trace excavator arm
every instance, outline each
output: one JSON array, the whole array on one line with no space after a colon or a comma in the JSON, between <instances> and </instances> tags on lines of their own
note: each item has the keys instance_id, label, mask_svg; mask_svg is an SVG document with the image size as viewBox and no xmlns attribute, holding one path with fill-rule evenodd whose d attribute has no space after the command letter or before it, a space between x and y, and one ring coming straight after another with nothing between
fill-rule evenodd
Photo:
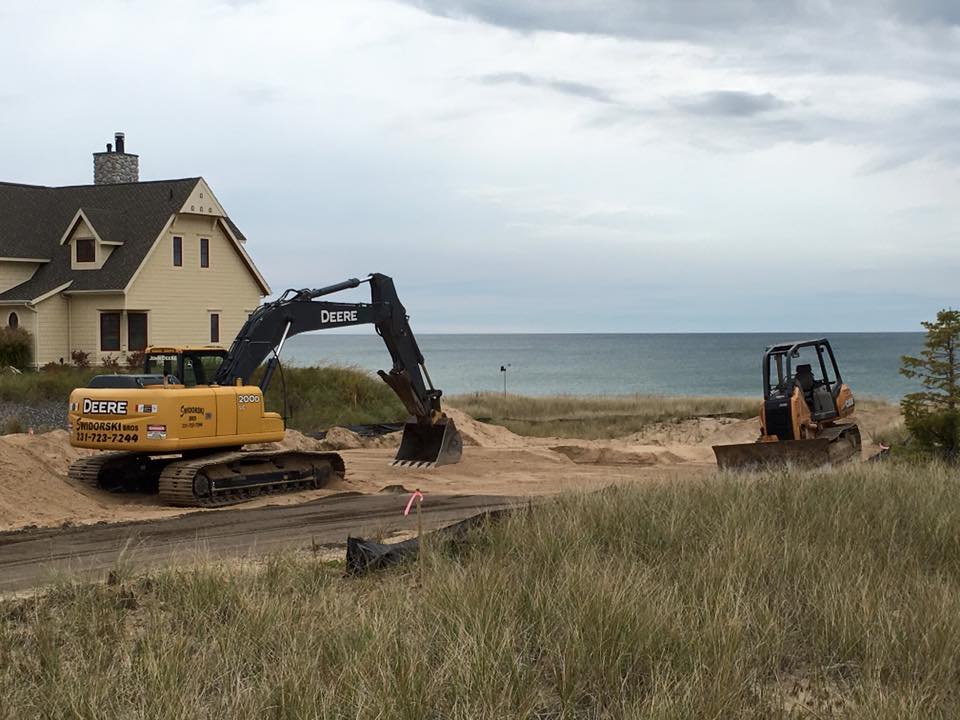
<instances>
[{"instance_id":1,"label":"excavator arm","mask_svg":"<svg viewBox=\"0 0 960 720\"><path fill-rule=\"evenodd\" d=\"M424 359L409 324L406 311L399 299L392 278L376 272L363 280L354 278L319 289L288 290L279 299L263 305L251 314L233 342L214 379L217 385L248 384L253 373L266 359L267 363L260 384L261 391L267 391L283 345L289 337L305 332L368 324L372 324L388 349L392 360L390 372L379 371L380 377L393 389L413 418L407 424L396 460L397 464L445 464L458 461L462 450L462 441L451 420L442 413L440 399L443 391L434 388L424 365ZM356 286L370 284L371 303L340 303L316 300Z\"/></svg>"}]
</instances>

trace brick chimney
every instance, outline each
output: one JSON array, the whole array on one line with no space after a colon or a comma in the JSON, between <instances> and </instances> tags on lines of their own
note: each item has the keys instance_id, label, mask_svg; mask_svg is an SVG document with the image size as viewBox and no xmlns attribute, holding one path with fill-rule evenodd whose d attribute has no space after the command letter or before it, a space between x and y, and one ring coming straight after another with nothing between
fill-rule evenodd
<instances>
[{"instance_id":1,"label":"brick chimney","mask_svg":"<svg viewBox=\"0 0 960 720\"><path fill-rule=\"evenodd\" d=\"M106 147L106 152L98 152L93 154L94 162L94 183L98 185L105 184L130 183L139 181L139 156L125 152L125 138L124 133L118 131L115 135L115 147L108 143Z\"/></svg>"}]
</instances>

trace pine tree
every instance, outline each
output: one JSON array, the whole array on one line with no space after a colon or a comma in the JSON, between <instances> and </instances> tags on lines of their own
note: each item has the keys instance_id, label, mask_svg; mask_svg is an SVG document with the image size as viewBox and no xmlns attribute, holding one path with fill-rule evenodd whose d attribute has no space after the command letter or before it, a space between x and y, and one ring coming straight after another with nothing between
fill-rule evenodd
<instances>
[{"instance_id":1,"label":"pine tree","mask_svg":"<svg viewBox=\"0 0 960 720\"><path fill-rule=\"evenodd\" d=\"M953 460L960 458L960 310L940 310L935 321L921 323L927 332L923 349L919 357L903 356L900 372L908 378L918 379L925 390L906 395L900 403L907 428L913 438L921 447Z\"/></svg>"}]
</instances>

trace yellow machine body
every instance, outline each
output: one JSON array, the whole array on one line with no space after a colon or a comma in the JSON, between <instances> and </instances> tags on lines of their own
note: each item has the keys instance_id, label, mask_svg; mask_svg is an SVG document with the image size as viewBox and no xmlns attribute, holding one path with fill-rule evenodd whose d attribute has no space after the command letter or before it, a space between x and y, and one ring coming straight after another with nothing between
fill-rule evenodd
<instances>
[{"instance_id":1,"label":"yellow machine body","mask_svg":"<svg viewBox=\"0 0 960 720\"><path fill-rule=\"evenodd\" d=\"M70 394L68 414L71 444L76 447L104 450L117 450L153 454L179 453L191 450L236 447L249 444L281 441L284 435L284 421L278 413L265 411L262 391L256 386L186 386L178 384L159 384L136 388L77 388Z\"/></svg>"},{"instance_id":2,"label":"yellow machine body","mask_svg":"<svg viewBox=\"0 0 960 720\"><path fill-rule=\"evenodd\" d=\"M855 408L855 404L852 391L848 385L842 384L838 392L835 401L836 418L820 423L813 421L810 407L799 388L794 388L790 398L790 414L793 438L800 439L809 439L817 436L823 428L839 420L853 415ZM758 442L775 442L779 439L775 433L769 432L766 419L766 402L761 402L760 407L760 424L761 436Z\"/></svg>"}]
</instances>

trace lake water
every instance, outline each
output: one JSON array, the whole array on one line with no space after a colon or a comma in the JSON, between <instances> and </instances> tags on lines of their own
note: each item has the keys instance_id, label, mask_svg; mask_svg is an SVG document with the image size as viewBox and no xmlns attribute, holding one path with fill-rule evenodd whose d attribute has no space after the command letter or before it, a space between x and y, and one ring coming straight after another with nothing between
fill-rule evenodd
<instances>
[{"instance_id":1,"label":"lake water","mask_svg":"<svg viewBox=\"0 0 960 720\"><path fill-rule=\"evenodd\" d=\"M753 334L706 334L442 334L417 336L433 383L448 395L481 391L503 391L504 365L508 392L529 395L577 394L590 395L649 394L759 397L761 392L760 363L766 345L819 336L815 333ZM920 352L923 333L835 333L829 335L843 378L858 396L896 399L918 387L898 373L901 355ZM367 335L322 334L302 335L289 339L283 350L283 362L296 365L349 365L369 370L390 369L390 357L381 339L372 332Z\"/></svg>"}]
</instances>

